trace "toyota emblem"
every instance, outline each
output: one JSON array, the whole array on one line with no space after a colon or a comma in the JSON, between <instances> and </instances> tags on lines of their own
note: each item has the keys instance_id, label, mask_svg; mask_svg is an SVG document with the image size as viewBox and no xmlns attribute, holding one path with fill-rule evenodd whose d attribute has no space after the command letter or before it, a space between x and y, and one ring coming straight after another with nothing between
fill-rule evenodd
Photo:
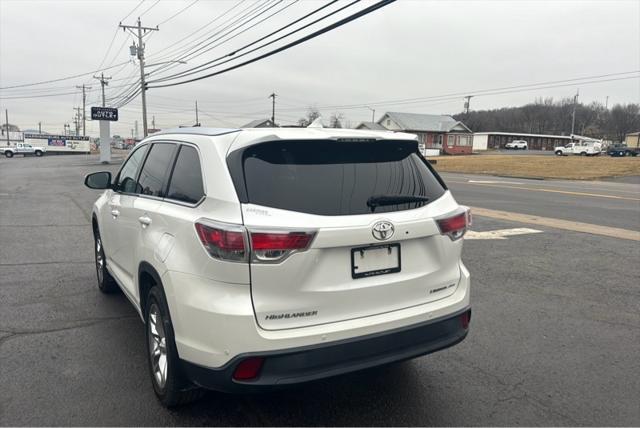
<instances>
[{"instance_id":1,"label":"toyota emblem","mask_svg":"<svg viewBox=\"0 0 640 428\"><path fill-rule=\"evenodd\" d=\"M373 225L372 232L373 237L378 240L382 241L390 239L394 233L394 227L392 223L388 221L379 221Z\"/></svg>"}]
</instances>

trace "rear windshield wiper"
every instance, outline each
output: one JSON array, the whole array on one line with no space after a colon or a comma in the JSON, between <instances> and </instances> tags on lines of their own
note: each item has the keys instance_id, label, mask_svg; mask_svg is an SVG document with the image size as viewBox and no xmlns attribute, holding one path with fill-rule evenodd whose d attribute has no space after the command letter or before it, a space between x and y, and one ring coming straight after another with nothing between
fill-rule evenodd
<instances>
[{"instance_id":1,"label":"rear windshield wiper","mask_svg":"<svg viewBox=\"0 0 640 428\"><path fill-rule=\"evenodd\" d=\"M366 203L373 213L376 207L381 206L391 205L395 205L407 203L421 203L428 202L429 198L423 196L405 195L376 195L369 197Z\"/></svg>"}]
</instances>

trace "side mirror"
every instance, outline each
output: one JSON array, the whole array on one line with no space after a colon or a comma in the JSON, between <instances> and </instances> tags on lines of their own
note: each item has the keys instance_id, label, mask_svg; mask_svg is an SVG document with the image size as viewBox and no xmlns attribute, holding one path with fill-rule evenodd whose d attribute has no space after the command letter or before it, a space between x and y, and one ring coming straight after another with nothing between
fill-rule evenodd
<instances>
[{"instance_id":1,"label":"side mirror","mask_svg":"<svg viewBox=\"0 0 640 428\"><path fill-rule=\"evenodd\" d=\"M111 173L107 171L102 171L89 174L85 177L84 183L88 188L95 189L107 189L111 188Z\"/></svg>"}]
</instances>

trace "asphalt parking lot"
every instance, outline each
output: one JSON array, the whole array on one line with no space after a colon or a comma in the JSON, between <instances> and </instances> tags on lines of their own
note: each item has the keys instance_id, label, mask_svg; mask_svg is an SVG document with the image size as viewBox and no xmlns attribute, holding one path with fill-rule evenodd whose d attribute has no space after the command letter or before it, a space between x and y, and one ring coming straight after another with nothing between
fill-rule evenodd
<instances>
[{"instance_id":1,"label":"asphalt parking lot","mask_svg":"<svg viewBox=\"0 0 640 428\"><path fill-rule=\"evenodd\" d=\"M593 233L576 232L560 223L555 227L476 214L473 229L476 236L466 241L463 258L472 275L473 320L468 339L453 348L404 363L330 379L275 393L255 395L225 395L212 392L196 403L170 411L161 407L153 394L147 370L143 327L133 308L122 294L104 296L96 288L90 220L91 205L99 194L82 186L83 174L104 169L95 156L76 156L0 159L0 425L498 425L640 425L640 246L638 240L613 237L595 227ZM640 232L640 190L638 184L611 182L533 182L452 174L443 174L458 201L474 207L602 226L615 230ZM537 231L514 236L487 237L483 232L526 227Z\"/></svg>"}]
</instances>

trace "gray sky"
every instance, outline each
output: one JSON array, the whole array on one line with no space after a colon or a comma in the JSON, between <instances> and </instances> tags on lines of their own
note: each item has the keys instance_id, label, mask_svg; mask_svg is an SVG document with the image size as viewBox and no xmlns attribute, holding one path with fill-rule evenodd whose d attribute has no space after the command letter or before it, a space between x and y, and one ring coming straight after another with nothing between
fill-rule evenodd
<instances>
[{"instance_id":1,"label":"gray sky","mask_svg":"<svg viewBox=\"0 0 640 428\"><path fill-rule=\"evenodd\" d=\"M318 106L327 120L333 111L340 111L352 125L371 118L372 112L363 105L409 98L447 96L410 104L376 104L376 118L386 111L402 111L453 115L462 110L464 93L473 94L481 90L640 70L640 1L444 1L400 0L359 20L275 56L228 73L186 85L148 90L149 126L154 115L157 128L195 122L194 101L198 100L201 123L206 126L239 126L251 120L270 116L272 90L278 94L276 120L283 123L293 123L312 105ZM114 43L102 67L130 60L131 35L116 30L118 23L141 1L54 1L0 0L0 87L49 80L97 70L115 33ZM227 20L245 8L276 5L253 23L288 5L286 9L239 36L173 70L158 70L157 76L189 68L230 52L321 6L321 1L246 0L226 15L179 44L165 49L232 8L239 0L201 0L161 26L146 42L147 64L179 58L190 46L215 32ZM0 108L9 110L9 121L23 128L36 128L40 120L45 131L62 133L64 123L72 123L73 107L83 103L76 85L91 84L86 106L99 105L99 83L89 76L37 86L0 90ZM523 105L538 97L570 98L579 86L581 102L604 101L609 95L609 107L617 103L640 102L640 78L473 97L472 110ZM155 26L194 1L146 0L123 23L131 24L142 13L142 25ZM107 70L104 75L113 76L106 97L114 97L139 76L138 64L130 63ZM120 120L111 131L129 137L137 119L142 134L141 105L139 97L120 110ZM365 1L328 20L332 21L374 3ZM98 136L98 123L87 122L87 134ZM5 98L66 93L71 94L37 98L11 99Z\"/></svg>"}]
</instances>

